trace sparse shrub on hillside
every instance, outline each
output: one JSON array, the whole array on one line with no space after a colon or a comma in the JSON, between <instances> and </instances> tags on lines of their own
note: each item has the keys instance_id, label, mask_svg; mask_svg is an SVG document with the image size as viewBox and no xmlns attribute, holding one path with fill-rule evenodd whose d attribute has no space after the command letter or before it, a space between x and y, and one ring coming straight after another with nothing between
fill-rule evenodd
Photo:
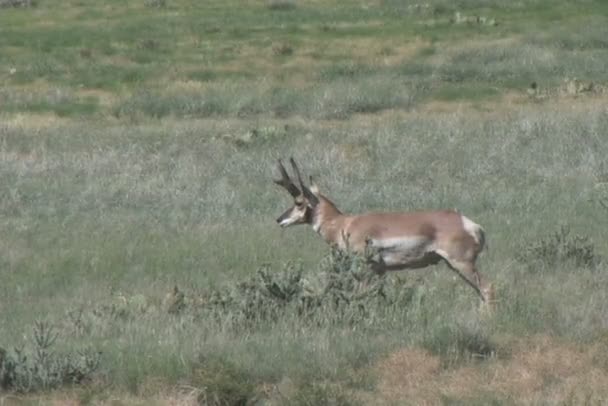
<instances>
[{"instance_id":1,"label":"sparse shrub on hillside","mask_svg":"<svg viewBox=\"0 0 608 406\"><path fill-rule=\"evenodd\" d=\"M79 308L68 312L65 324L69 330L78 335L87 335L94 331L105 331L114 323L129 322L145 318L153 318L165 314L190 318L199 322L217 322L236 329L263 328L280 320L297 318L298 323L322 326L359 324L368 325L383 320L390 312L405 312L415 296L416 285L397 277L380 276L368 269L366 257L333 250L322 261L317 271L305 272L300 263L287 262L280 271L276 271L267 266L260 267L256 273L248 279L198 294L183 291L175 286L158 307L152 303L156 301L139 294L131 296L117 295L108 303L97 304L91 308Z\"/></svg>"},{"instance_id":2,"label":"sparse shrub on hillside","mask_svg":"<svg viewBox=\"0 0 608 406\"><path fill-rule=\"evenodd\" d=\"M237 325L251 324L260 321L270 321L275 320L293 303L301 290L301 281L302 269L298 264L288 263L281 273L272 273L267 266L259 269L255 276L249 279L221 289L212 291L203 295L201 310L203 317L209 316L218 320L230 319Z\"/></svg>"},{"instance_id":3,"label":"sparse shrub on hillside","mask_svg":"<svg viewBox=\"0 0 608 406\"><path fill-rule=\"evenodd\" d=\"M0 349L0 389L10 391L25 393L51 389L66 385L82 383L92 378L93 374L98 370L100 362L100 353L89 350L74 353L55 353L52 349L58 337L52 326L44 322L37 322L33 331L34 348L30 350L22 348L15 348L11 351Z\"/></svg>"},{"instance_id":4,"label":"sparse shrub on hillside","mask_svg":"<svg viewBox=\"0 0 608 406\"><path fill-rule=\"evenodd\" d=\"M207 406L244 405L250 404L256 395L255 390L255 386L250 377L247 373L237 368L236 366L224 359L215 359L207 358L200 356L193 369L191 380L191 384L201 389L198 398L198 403Z\"/></svg>"},{"instance_id":5,"label":"sparse shrub on hillside","mask_svg":"<svg viewBox=\"0 0 608 406\"><path fill-rule=\"evenodd\" d=\"M289 263L279 272L272 272L270 268L262 267L252 279L225 288L208 293L201 307L202 313L211 314L219 320L231 320L238 326L262 322L273 322L280 318L295 315L304 323L327 325L372 321L385 312L406 308L412 300L416 287L400 279L380 276L369 270L364 256L355 255L333 249L328 256L322 261L319 272L310 273L305 275L300 265Z\"/></svg>"},{"instance_id":6,"label":"sparse shrub on hillside","mask_svg":"<svg viewBox=\"0 0 608 406\"><path fill-rule=\"evenodd\" d=\"M572 263L578 267L594 267L599 261L599 257L595 251L595 247L592 241L588 236L578 235L572 235L568 226L562 226L559 230L548 236L537 241L524 245L519 251L517 255L517 259L529 265L530 269L533 269L535 265L540 263L549 266L554 266L561 263Z\"/></svg>"}]
</instances>

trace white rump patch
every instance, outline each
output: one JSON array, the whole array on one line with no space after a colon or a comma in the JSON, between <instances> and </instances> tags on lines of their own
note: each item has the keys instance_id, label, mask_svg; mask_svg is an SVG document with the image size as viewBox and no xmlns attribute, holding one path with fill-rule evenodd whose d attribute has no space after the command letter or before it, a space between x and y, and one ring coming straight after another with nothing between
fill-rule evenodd
<instances>
[{"instance_id":1,"label":"white rump patch","mask_svg":"<svg viewBox=\"0 0 608 406\"><path fill-rule=\"evenodd\" d=\"M481 244L482 242L480 239L480 234L482 231L481 226L471 220L465 216L461 215L463 226L466 232L470 234L473 237L477 244Z\"/></svg>"}]
</instances>

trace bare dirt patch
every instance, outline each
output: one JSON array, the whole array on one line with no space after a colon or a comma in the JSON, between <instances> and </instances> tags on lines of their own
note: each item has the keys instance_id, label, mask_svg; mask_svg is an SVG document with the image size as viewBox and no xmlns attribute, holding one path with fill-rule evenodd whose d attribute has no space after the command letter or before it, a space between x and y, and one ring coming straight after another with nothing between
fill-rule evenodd
<instances>
[{"instance_id":1,"label":"bare dirt patch","mask_svg":"<svg viewBox=\"0 0 608 406\"><path fill-rule=\"evenodd\" d=\"M377 389L383 399L389 402L407 401L413 404L428 405L440 404L446 399L458 399L463 400L490 397L505 399L523 404L535 404L542 401L557 404L565 402L595 402L608 399L608 370L595 360L606 351L605 345L599 344L587 347L581 347L546 336L536 336L525 339L519 339L508 345L512 350L511 354L504 359L495 359L482 363L472 363L453 369L440 369L440 357L419 349L405 349L394 352L385 359L377 363L374 369L379 379Z\"/></svg>"}]
</instances>

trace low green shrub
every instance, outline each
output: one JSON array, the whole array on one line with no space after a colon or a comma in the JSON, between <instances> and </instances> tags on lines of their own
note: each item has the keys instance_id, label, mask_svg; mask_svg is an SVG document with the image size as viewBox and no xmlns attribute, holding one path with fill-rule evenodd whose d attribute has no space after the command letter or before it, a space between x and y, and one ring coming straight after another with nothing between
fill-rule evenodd
<instances>
[{"instance_id":1,"label":"low green shrub","mask_svg":"<svg viewBox=\"0 0 608 406\"><path fill-rule=\"evenodd\" d=\"M416 287L406 281L378 275L369 270L365 256L355 255L334 249L321 263L318 272L305 273L300 265L288 262L280 272L274 272L267 266L260 268L255 276L245 281L204 294L199 307L200 312L222 321L231 320L234 326L253 326L262 322L275 322L281 318L296 316L301 323L311 323L315 325L343 325L376 320L382 315L396 310L403 311L412 301Z\"/></svg>"},{"instance_id":2,"label":"low green shrub","mask_svg":"<svg viewBox=\"0 0 608 406\"><path fill-rule=\"evenodd\" d=\"M0 386L2 390L26 393L52 389L66 385L83 383L91 379L94 373L98 370L100 363L100 353L90 350L85 350L74 353L56 353L52 349L58 337L52 326L44 322L37 322L33 330L33 339L34 345L33 349L19 348L14 348L11 352L0 348Z\"/></svg>"},{"instance_id":3,"label":"low green shrub","mask_svg":"<svg viewBox=\"0 0 608 406\"><path fill-rule=\"evenodd\" d=\"M578 267L594 267L600 260L599 256L595 251L595 246L592 240L588 236L580 235L572 235L568 226L562 226L559 230L540 240L524 245L518 252L517 259L527 264L530 269L535 269L535 265L541 264L552 267L561 263L572 263Z\"/></svg>"}]
</instances>

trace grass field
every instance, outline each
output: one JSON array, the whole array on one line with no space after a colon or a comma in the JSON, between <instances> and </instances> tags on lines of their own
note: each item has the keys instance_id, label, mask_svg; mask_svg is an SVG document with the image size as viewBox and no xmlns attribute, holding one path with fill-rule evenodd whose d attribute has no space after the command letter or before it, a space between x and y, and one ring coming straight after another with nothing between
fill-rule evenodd
<instances>
[{"instance_id":1,"label":"grass field","mask_svg":"<svg viewBox=\"0 0 608 406\"><path fill-rule=\"evenodd\" d=\"M0 7L0 404L206 404L211 405L602 404L608 401L608 87L608 3L599 0L453 1L221 1L152 0L104 2L40 0L25 7ZM479 312L477 296L443 265L419 271L390 274L371 288L358 284L359 260L337 256L308 228L279 229L274 219L292 203L287 193L274 185L276 158L293 156L343 211L456 208L485 227L490 247L480 258L481 272L496 285L498 301L492 313Z\"/></svg>"}]
</instances>

